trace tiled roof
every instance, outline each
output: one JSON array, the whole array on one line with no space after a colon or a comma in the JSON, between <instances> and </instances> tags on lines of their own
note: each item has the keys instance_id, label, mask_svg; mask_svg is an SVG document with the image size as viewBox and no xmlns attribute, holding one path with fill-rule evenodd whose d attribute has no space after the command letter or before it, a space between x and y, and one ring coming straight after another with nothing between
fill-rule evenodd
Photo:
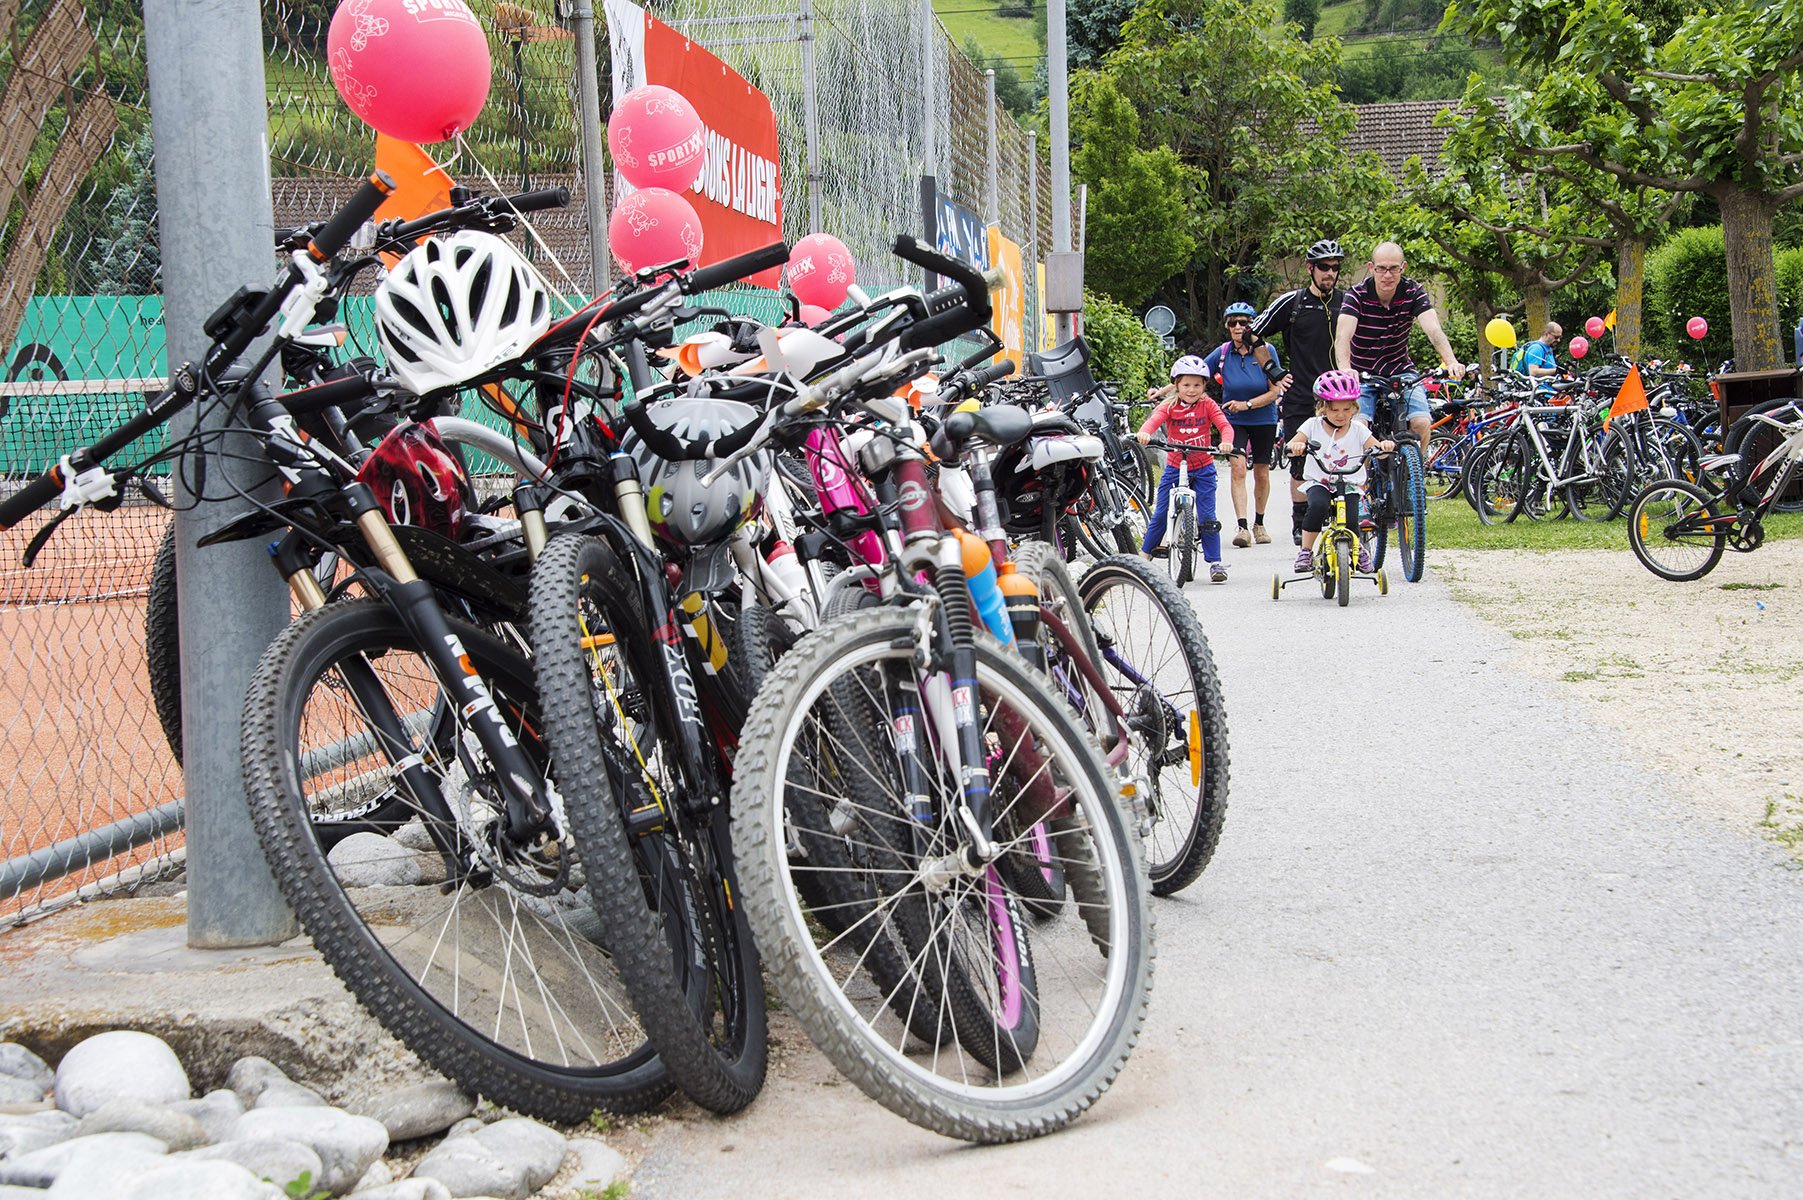
<instances>
[{"instance_id":1,"label":"tiled roof","mask_svg":"<svg viewBox=\"0 0 1803 1200\"><path fill-rule=\"evenodd\" d=\"M1410 157L1419 155L1430 170L1434 170L1447 130L1434 124L1435 117L1444 109L1457 107L1460 101L1453 99L1377 103L1356 106L1356 124L1344 144L1349 151L1373 150L1392 176L1400 179L1405 164Z\"/></svg>"}]
</instances>

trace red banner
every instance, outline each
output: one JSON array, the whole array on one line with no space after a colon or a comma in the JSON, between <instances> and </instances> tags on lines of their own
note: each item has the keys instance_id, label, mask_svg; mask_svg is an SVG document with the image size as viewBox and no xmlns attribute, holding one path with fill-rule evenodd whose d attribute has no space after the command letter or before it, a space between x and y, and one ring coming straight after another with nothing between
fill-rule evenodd
<instances>
[{"instance_id":1,"label":"red banner","mask_svg":"<svg viewBox=\"0 0 1803 1200\"><path fill-rule=\"evenodd\" d=\"M644 82L672 87L696 107L706 127L706 167L687 197L702 220L704 233L703 265L718 262L782 239L782 199L777 126L769 99L713 54L647 13L644 49ZM751 277L760 286L777 288L780 278L779 267Z\"/></svg>"}]
</instances>

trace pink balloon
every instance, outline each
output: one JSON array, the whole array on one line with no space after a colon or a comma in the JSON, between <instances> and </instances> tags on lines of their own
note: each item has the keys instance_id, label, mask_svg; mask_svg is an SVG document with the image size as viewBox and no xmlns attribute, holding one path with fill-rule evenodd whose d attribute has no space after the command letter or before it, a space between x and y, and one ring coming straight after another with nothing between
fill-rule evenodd
<instances>
[{"instance_id":1,"label":"pink balloon","mask_svg":"<svg viewBox=\"0 0 1803 1200\"><path fill-rule=\"evenodd\" d=\"M629 271L686 258L692 264L699 262L703 246L703 226L695 210L683 196L664 188L647 188L632 193L617 205L608 223L608 243L617 260Z\"/></svg>"},{"instance_id":2,"label":"pink balloon","mask_svg":"<svg viewBox=\"0 0 1803 1200\"><path fill-rule=\"evenodd\" d=\"M803 303L800 307L800 319L802 323L810 327L816 326L829 319L832 315L832 311L824 307L812 304Z\"/></svg>"},{"instance_id":3,"label":"pink balloon","mask_svg":"<svg viewBox=\"0 0 1803 1200\"><path fill-rule=\"evenodd\" d=\"M608 121L608 145L618 170L636 188L660 187L680 192L689 188L701 174L705 161L705 143L702 119L692 104L676 90L660 85L647 85L628 92L615 107Z\"/></svg>"},{"instance_id":4,"label":"pink balloon","mask_svg":"<svg viewBox=\"0 0 1803 1200\"><path fill-rule=\"evenodd\" d=\"M794 244L787 267L789 289L805 305L815 305L829 310L836 309L845 299L849 288L855 281L855 260L845 244L830 234L814 232Z\"/></svg>"},{"instance_id":5,"label":"pink balloon","mask_svg":"<svg viewBox=\"0 0 1803 1200\"><path fill-rule=\"evenodd\" d=\"M1687 321L1686 330L1691 339L1700 340L1707 336L1709 329L1707 320L1700 316L1694 316Z\"/></svg>"},{"instance_id":6,"label":"pink balloon","mask_svg":"<svg viewBox=\"0 0 1803 1200\"><path fill-rule=\"evenodd\" d=\"M489 90L491 66L487 39L478 20L462 0L343 0L335 11L328 30L328 61L332 80L342 98L359 117L383 134L409 142L430 143L446 140L470 126L483 107Z\"/></svg>"},{"instance_id":7,"label":"pink balloon","mask_svg":"<svg viewBox=\"0 0 1803 1200\"><path fill-rule=\"evenodd\" d=\"M1606 328L1603 318L1594 316L1585 321L1585 331L1589 338L1601 338L1605 332Z\"/></svg>"},{"instance_id":8,"label":"pink balloon","mask_svg":"<svg viewBox=\"0 0 1803 1200\"><path fill-rule=\"evenodd\" d=\"M1590 346L1588 339L1582 336L1571 338L1568 346L1569 352L1574 359L1582 359L1587 353Z\"/></svg>"}]
</instances>

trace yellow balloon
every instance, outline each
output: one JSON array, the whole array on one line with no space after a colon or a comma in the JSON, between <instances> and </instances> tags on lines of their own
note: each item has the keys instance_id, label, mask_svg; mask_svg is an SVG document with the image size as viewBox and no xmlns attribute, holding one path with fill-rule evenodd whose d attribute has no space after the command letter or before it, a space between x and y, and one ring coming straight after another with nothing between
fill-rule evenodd
<instances>
[{"instance_id":1,"label":"yellow balloon","mask_svg":"<svg viewBox=\"0 0 1803 1200\"><path fill-rule=\"evenodd\" d=\"M1489 321L1485 327L1485 337L1492 346L1507 349L1513 348L1517 343L1516 333L1511 323L1500 316Z\"/></svg>"}]
</instances>

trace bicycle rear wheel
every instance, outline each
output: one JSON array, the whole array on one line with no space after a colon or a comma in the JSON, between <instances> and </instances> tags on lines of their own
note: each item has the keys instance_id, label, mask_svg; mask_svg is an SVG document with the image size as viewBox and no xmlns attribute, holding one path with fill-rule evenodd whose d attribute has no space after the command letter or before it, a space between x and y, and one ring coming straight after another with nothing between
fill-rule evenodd
<instances>
[{"instance_id":1,"label":"bicycle rear wheel","mask_svg":"<svg viewBox=\"0 0 1803 1200\"><path fill-rule=\"evenodd\" d=\"M1189 601L1140 559L1117 555L1091 567L1078 585L1088 623L1101 656L1096 665L1124 711L1133 736L1127 761L1129 772L1147 778L1151 792L1146 801L1152 826L1145 839L1148 871L1154 895L1171 895L1192 883L1208 865L1221 837L1230 787L1229 741L1224 698L1208 641Z\"/></svg>"},{"instance_id":2,"label":"bicycle rear wheel","mask_svg":"<svg viewBox=\"0 0 1803 1200\"><path fill-rule=\"evenodd\" d=\"M1449 429L1435 430L1431 437L1424 479L1425 497L1430 500L1440 499L1459 489L1463 462L1471 457L1463 436Z\"/></svg>"},{"instance_id":3,"label":"bicycle rear wheel","mask_svg":"<svg viewBox=\"0 0 1803 1200\"><path fill-rule=\"evenodd\" d=\"M247 691L242 728L245 785L253 819L273 874L319 952L366 1009L422 1059L469 1091L542 1119L577 1123L596 1108L633 1113L657 1104L673 1087L634 1014L583 888L582 868L567 842L524 848L505 839L490 768L456 708L445 703L435 677L397 616L379 601L347 601L299 617L267 649ZM451 627L528 757L548 766L531 663L487 632L452 620ZM368 831L329 847L312 817L316 808L348 799L405 803L414 819L388 837ZM425 803L410 790L401 772L416 765L436 779L444 804Z\"/></svg>"},{"instance_id":4,"label":"bicycle rear wheel","mask_svg":"<svg viewBox=\"0 0 1803 1200\"><path fill-rule=\"evenodd\" d=\"M1051 921L1029 927L1020 916L1020 898L992 866L968 872L950 858L962 843L960 778L939 753L936 715L908 711L938 687L914 662L914 612L886 607L850 616L806 638L777 665L750 712L736 763L734 801L745 904L769 969L794 1015L829 1059L873 1099L915 1123L953 1137L994 1143L1034 1136L1062 1127L1094 1102L1118 1073L1138 1035L1150 989L1153 929L1140 853L1098 749L1021 659L979 633L974 701L991 754L995 843L1004 853L1049 816L1053 846L1077 902ZM879 851L878 865L861 872L882 898L861 920L867 926L889 921L910 949L909 977L891 988L874 979L856 942L809 919L789 846L792 760L833 737L828 715L838 686L863 695L870 749L857 755L881 789L881 804L858 803L851 795L824 798L849 813L845 836ZM918 1002L934 1012L940 1035L922 1044L899 1015ZM903 780L904 748L918 749L925 790L918 807Z\"/></svg>"},{"instance_id":5,"label":"bicycle rear wheel","mask_svg":"<svg viewBox=\"0 0 1803 1200\"><path fill-rule=\"evenodd\" d=\"M1637 558L1655 575L1671 581L1688 581L1704 577L1721 561L1726 545L1725 521L1716 500L1696 485L1682 480L1661 480L1650 485L1637 496L1630 507L1628 520L1630 545Z\"/></svg>"},{"instance_id":6,"label":"bicycle rear wheel","mask_svg":"<svg viewBox=\"0 0 1803 1200\"><path fill-rule=\"evenodd\" d=\"M1532 450L1524 434L1517 433L1498 443L1486 454L1481 464L1477 484L1477 510L1481 523L1488 525L1506 523L1513 520L1518 513L1525 491L1532 483Z\"/></svg>"}]
</instances>

